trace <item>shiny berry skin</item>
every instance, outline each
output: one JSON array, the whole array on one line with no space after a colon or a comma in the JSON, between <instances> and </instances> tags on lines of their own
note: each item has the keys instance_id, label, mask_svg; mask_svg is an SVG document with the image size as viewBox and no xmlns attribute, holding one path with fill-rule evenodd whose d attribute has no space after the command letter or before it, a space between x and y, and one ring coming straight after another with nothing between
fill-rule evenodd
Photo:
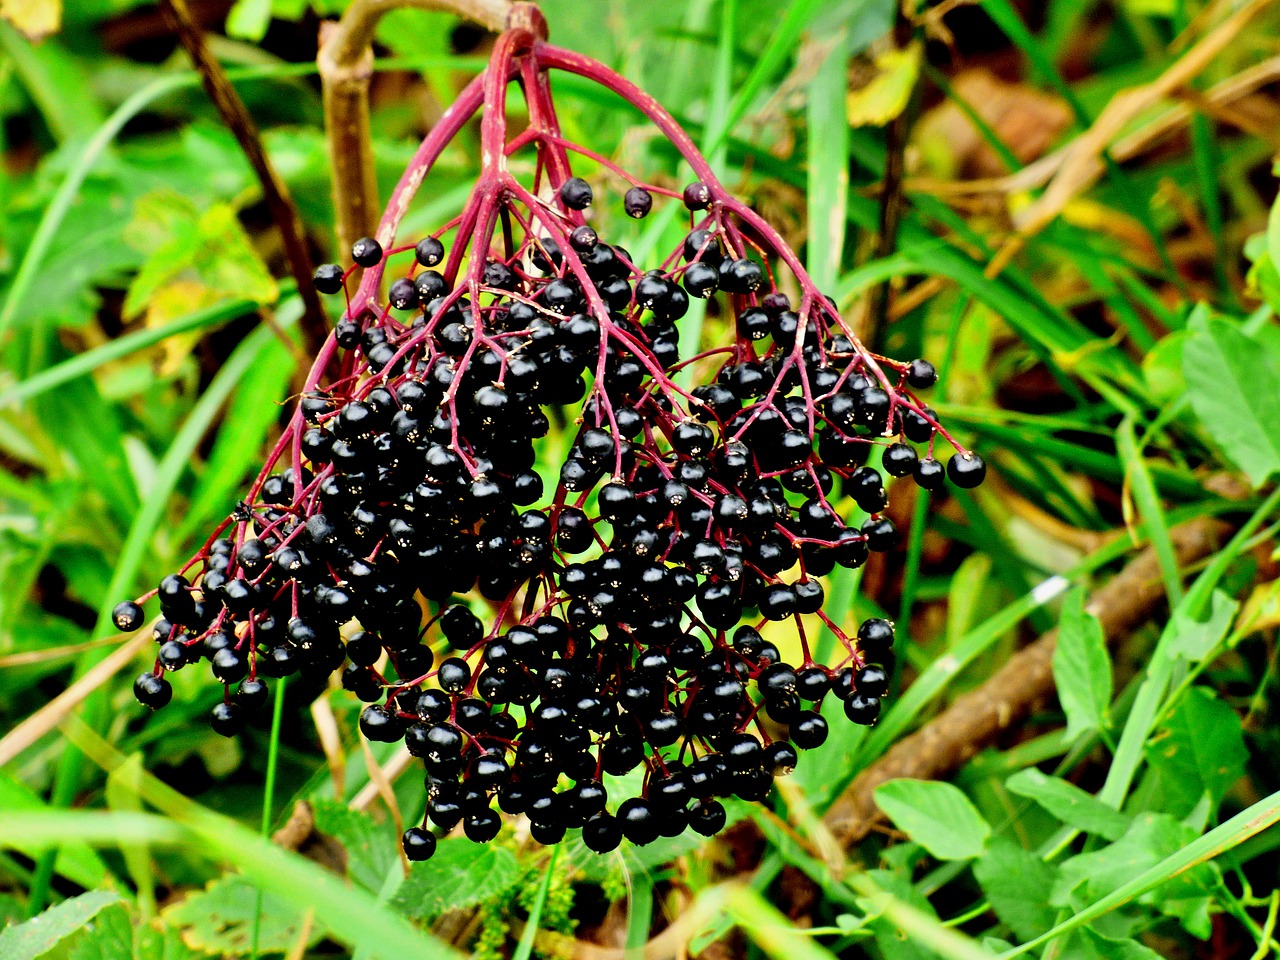
<instances>
[{"instance_id":1,"label":"shiny berry skin","mask_svg":"<svg viewBox=\"0 0 1280 960\"><path fill-rule=\"evenodd\" d=\"M233 703L222 702L216 705L212 712L210 723L211 728L222 736L231 737L241 732L245 728L247 718L243 709Z\"/></svg>"},{"instance_id":2,"label":"shiny berry skin","mask_svg":"<svg viewBox=\"0 0 1280 960\"><path fill-rule=\"evenodd\" d=\"M936 492L944 488L946 479L946 469L941 462L931 457L920 459L914 468L912 474L914 482L923 489Z\"/></svg>"},{"instance_id":3,"label":"shiny berry skin","mask_svg":"<svg viewBox=\"0 0 1280 960\"><path fill-rule=\"evenodd\" d=\"M932 363L923 359L915 359L908 364L906 372L906 382L913 389L918 390L927 389L933 386L938 381L938 373Z\"/></svg>"},{"instance_id":4,"label":"shiny berry skin","mask_svg":"<svg viewBox=\"0 0 1280 960\"><path fill-rule=\"evenodd\" d=\"M434 267L442 261L445 252L442 242L433 237L425 237L415 245L415 258L422 267Z\"/></svg>"},{"instance_id":5,"label":"shiny berry skin","mask_svg":"<svg viewBox=\"0 0 1280 960\"><path fill-rule=\"evenodd\" d=\"M828 726L824 718L814 711L807 711L802 713L798 721L790 725L789 732L790 739L798 748L807 750L819 747L825 742L828 736Z\"/></svg>"},{"instance_id":6,"label":"shiny berry skin","mask_svg":"<svg viewBox=\"0 0 1280 960\"><path fill-rule=\"evenodd\" d=\"M606 812L602 812L590 817L582 827L582 837L584 845L596 854L607 854L617 849L623 838L622 827L614 816Z\"/></svg>"},{"instance_id":7,"label":"shiny berry skin","mask_svg":"<svg viewBox=\"0 0 1280 960\"><path fill-rule=\"evenodd\" d=\"M593 198L593 191L589 184L583 179L577 177L573 177L566 180L560 187L559 194L561 201L567 209L580 211L585 209L591 205Z\"/></svg>"},{"instance_id":8,"label":"shiny berry skin","mask_svg":"<svg viewBox=\"0 0 1280 960\"><path fill-rule=\"evenodd\" d=\"M435 853L437 846L437 841L434 835L426 829L419 827L412 827L405 831L402 837L402 844L406 857L411 861L418 862L428 860Z\"/></svg>"},{"instance_id":9,"label":"shiny berry skin","mask_svg":"<svg viewBox=\"0 0 1280 960\"><path fill-rule=\"evenodd\" d=\"M357 265L367 268L375 266L381 262L383 257L383 250L381 245L376 239L365 237L355 241L352 248L352 259Z\"/></svg>"},{"instance_id":10,"label":"shiny berry skin","mask_svg":"<svg viewBox=\"0 0 1280 960\"><path fill-rule=\"evenodd\" d=\"M171 701L173 692L172 687L165 678L149 673L143 673L135 681L133 687L135 696L141 704L155 710L159 709L165 706Z\"/></svg>"},{"instance_id":11,"label":"shiny berry skin","mask_svg":"<svg viewBox=\"0 0 1280 960\"><path fill-rule=\"evenodd\" d=\"M844 711L848 719L856 724L869 726L875 723L880 713L880 701L878 697L866 695L860 692L855 692L844 704Z\"/></svg>"},{"instance_id":12,"label":"shiny berry skin","mask_svg":"<svg viewBox=\"0 0 1280 960\"><path fill-rule=\"evenodd\" d=\"M956 454L947 462L947 475L952 484L963 489L974 489L982 483L986 475L986 466L982 458L975 454Z\"/></svg>"},{"instance_id":13,"label":"shiny berry skin","mask_svg":"<svg viewBox=\"0 0 1280 960\"><path fill-rule=\"evenodd\" d=\"M323 294L335 294L343 289L344 272L340 265L331 263L318 266L313 273L313 282L316 290Z\"/></svg>"},{"instance_id":14,"label":"shiny berry skin","mask_svg":"<svg viewBox=\"0 0 1280 960\"><path fill-rule=\"evenodd\" d=\"M904 443L895 443L885 449L883 457L883 465L885 472L894 477L904 477L913 473L919 461L919 457L914 448Z\"/></svg>"},{"instance_id":15,"label":"shiny berry skin","mask_svg":"<svg viewBox=\"0 0 1280 960\"><path fill-rule=\"evenodd\" d=\"M708 837L713 836L725 827L727 820L727 814L723 804L716 800L695 800L689 810L689 827L699 834Z\"/></svg>"},{"instance_id":16,"label":"shiny berry skin","mask_svg":"<svg viewBox=\"0 0 1280 960\"><path fill-rule=\"evenodd\" d=\"M642 798L634 797L626 800L618 807L617 816L623 835L631 842L639 846L647 845L659 838L661 825L659 818L648 801Z\"/></svg>"},{"instance_id":17,"label":"shiny berry skin","mask_svg":"<svg viewBox=\"0 0 1280 960\"><path fill-rule=\"evenodd\" d=\"M130 632L140 629L145 621L145 615L142 607L134 601L123 601L114 607L112 613L112 621L117 630L124 632Z\"/></svg>"},{"instance_id":18,"label":"shiny berry skin","mask_svg":"<svg viewBox=\"0 0 1280 960\"><path fill-rule=\"evenodd\" d=\"M889 679L885 670L877 664L869 664L858 670L854 676L854 687L857 692L870 697L881 697L888 691Z\"/></svg>"},{"instance_id":19,"label":"shiny berry skin","mask_svg":"<svg viewBox=\"0 0 1280 960\"><path fill-rule=\"evenodd\" d=\"M857 633L858 647L863 652L872 660L877 660L879 656L892 648L895 639L894 626L888 620L881 618L869 618L860 625Z\"/></svg>"}]
</instances>

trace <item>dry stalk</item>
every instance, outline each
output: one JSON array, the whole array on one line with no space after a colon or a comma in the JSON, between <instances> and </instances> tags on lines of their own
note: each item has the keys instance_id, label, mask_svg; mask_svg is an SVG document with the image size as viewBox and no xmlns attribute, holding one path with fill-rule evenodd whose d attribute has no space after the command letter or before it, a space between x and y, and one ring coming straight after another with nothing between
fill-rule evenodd
<instances>
[{"instance_id":1,"label":"dry stalk","mask_svg":"<svg viewBox=\"0 0 1280 960\"><path fill-rule=\"evenodd\" d=\"M185 0L162 0L162 7L172 21L183 45L200 75L204 89L238 142L257 178L273 220L279 230L288 265L304 305L302 327L308 343L307 353L314 353L327 336L328 330L325 314L312 281L312 264L300 216L286 185L274 168L265 152L256 126L246 107L209 48L202 28L191 12Z\"/></svg>"},{"instance_id":2,"label":"dry stalk","mask_svg":"<svg viewBox=\"0 0 1280 960\"><path fill-rule=\"evenodd\" d=\"M373 70L372 42L377 24L385 14L400 7L453 12L497 32L506 26L511 0L355 0L338 21L323 24L317 61L322 84L326 134L331 166L338 249L347 252L356 239L373 235L380 210L370 128L369 91Z\"/></svg>"}]
</instances>

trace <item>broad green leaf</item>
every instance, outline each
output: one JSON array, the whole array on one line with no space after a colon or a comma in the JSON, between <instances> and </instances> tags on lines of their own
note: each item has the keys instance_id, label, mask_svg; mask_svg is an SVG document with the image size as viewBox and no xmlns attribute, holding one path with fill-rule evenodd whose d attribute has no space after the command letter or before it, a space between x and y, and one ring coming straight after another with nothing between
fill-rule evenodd
<instances>
[{"instance_id":1,"label":"broad green leaf","mask_svg":"<svg viewBox=\"0 0 1280 960\"><path fill-rule=\"evenodd\" d=\"M1124 836L1106 847L1070 858L1061 865L1061 876L1053 891L1052 902L1059 906L1079 909L1112 893L1197 839L1199 832L1167 814L1144 813L1137 816ZM1212 900L1210 893L1220 881L1216 864L1202 864L1177 874L1142 895L1139 901L1181 921L1188 931L1197 936L1208 936L1208 910Z\"/></svg>"},{"instance_id":2,"label":"broad green leaf","mask_svg":"<svg viewBox=\"0 0 1280 960\"><path fill-rule=\"evenodd\" d=\"M1190 334L1184 348L1183 365L1192 406L1207 433L1233 463L1247 474L1256 488L1280 468L1280 421L1274 414L1280 407L1280 365L1230 321L1202 316L1191 319Z\"/></svg>"},{"instance_id":3,"label":"broad green leaf","mask_svg":"<svg viewBox=\"0 0 1280 960\"><path fill-rule=\"evenodd\" d=\"M347 854L347 873L350 878L375 893L379 892L386 880L389 871L398 861L397 840L391 823L378 824L365 812L354 810L345 804L329 800L311 800L317 830L338 840Z\"/></svg>"},{"instance_id":4,"label":"broad green leaf","mask_svg":"<svg viewBox=\"0 0 1280 960\"><path fill-rule=\"evenodd\" d=\"M905 779L897 779L883 784L874 791L877 804L896 826L936 858L942 860L970 859L981 855L991 831L989 825L966 796L957 787L945 782Z\"/></svg>"},{"instance_id":5,"label":"broad green leaf","mask_svg":"<svg viewBox=\"0 0 1280 960\"><path fill-rule=\"evenodd\" d=\"M464 838L448 838L440 842L436 852L430 860L413 864L410 873L395 894L394 903L411 916L421 919L430 919L447 911L475 905L491 898L515 882L520 872L515 856L509 849L492 845L480 846Z\"/></svg>"},{"instance_id":6,"label":"broad green leaf","mask_svg":"<svg viewBox=\"0 0 1280 960\"><path fill-rule=\"evenodd\" d=\"M0 956L7 960L34 960L56 947L60 942L80 932L82 928L108 907L121 902L120 896L112 890L96 890L78 896L48 909L39 915L21 924L7 928L0 933Z\"/></svg>"},{"instance_id":7,"label":"broad green leaf","mask_svg":"<svg viewBox=\"0 0 1280 960\"><path fill-rule=\"evenodd\" d=\"M1034 768L1027 768L1011 776L1006 782L1007 789L1016 794L1032 799L1068 826L1115 841L1126 832L1130 824L1130 818L1107 805L1088 792L1060 778L1049 776Z\"/></svg>"},{"instance_id":8,"label":"broad green leaf","mask_svg":"<svg viewBox=\"0 0 1280 960\"><path fill-rule=\"evenodd\" d=\"M1030 939L1050 929L1056 920L1057 910L1049 904L1049 895L1057 875L1057 869L1032 852L1025 849L1006 837L997 836L992 838L986 851L973 866L974 875L999 919L1010 927L1021 940Z\"/></svg>"},{"instance_id":9,"label":"broad green leaf","mask_svg":"<svg viewBox=\"0 0 1280 960\"><path fill-rule=\"evenodd\" d=\"M1240 717L1232 707L1218 699L1212 690L1194 686L1183 699L1168 723L1158 729L1146 747L1146 758L1154 784L1151 788L1163 811L1181 817L1191 811L1204 795L1208 794L1212 809L1216 809L1226 793L1243 775L1249 755L1244 739Z\"/></svg>"},{"instance_id":10,"label":"broad green leaf","mask_svg":"<svg viewBox=\"0 0 1280 960\"><path fill-rule=\"evenodd\" d=\"M163 911L166 922L182 930L183 940L191 947L216 955L242 956L252 952L255 921L261 901L261 917L257 941L262 952L286 952L294 947L302 935L304 915L293 904L273 893L262 893L246 878L233 874L222 877ZM323 917L312 918L310 942L317 942L323 934Z\"/></svg>"},{"instance_id":11,"label":"broad green leaf","mask_svg":"<svg viewBox=\"0 0 1280 960\"><path fill-rule=\"evenodd\" d=\"M1053 670L1056 688L1067 720L1066 736L1070 741L1086 731L1106 729L1110 724L1109 713L1112 690L1111 666L1101 626L1096 617L1084 610L1084 590L1078 589L1069 594L1064 602L1053 660Z\"/></svg>"},{"instance_id":12,"label":"broad green leaf","mask_svg":"<svg viewBox=\"0 0 1280 960\"><path fill-rule=\"evenodd\" d=\"M1175 612L1172 625L1177 632L1168 648L1169 655L1183 658L1194 663L1204 660L1216 649L1226 635L1239 608L1239 603L1222 590L1215 590L1212 595L1208 619L1202 622L1191 619L1182 608Z\"/></svg>"},{"instance_id":13,"label":"broad green leaf","mask_svg":"<svg viewBox=\"0 0 1280 960\"><path fill-rule=\"evenodd\" d=\"M125 903L118 902L108 906L84 925L79 933L59 943L50 953L46 954L44 960L131 960L134 954L135 933L129 910Z\"/></svg>"}]
</instances>

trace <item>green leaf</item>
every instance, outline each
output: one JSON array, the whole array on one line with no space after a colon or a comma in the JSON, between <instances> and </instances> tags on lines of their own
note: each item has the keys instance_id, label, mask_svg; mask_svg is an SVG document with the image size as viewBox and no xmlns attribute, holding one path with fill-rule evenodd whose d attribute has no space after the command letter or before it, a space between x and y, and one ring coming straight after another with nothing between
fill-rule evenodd
<instances>
[{"instance_id":1,"label":"green leaf","mask_svg":"<svg viewBox=\"0 0 1280 960\"><path fill-rule=\"evenodd\" d=\"M391 868L398 862L397 845L394 829L390 823L378 824L365 812L354 810L345 804L329 800L311 800L315 826L318 831L339 840L347 855L347 873L350 878L376 893L380 891Z\"/></svg>"},{"instance_id":2,"label":"green leaf","mask_svg":"<svg viewBox=\"0 0 1280 960\"><path fill-rule=\"evenodd\" d=\"M461 837L442 840L430 861L414 863L409 874L397 891L393 902L411 916L421 919L430 919L450 910L472 906L495 896L516 881L520 872L515 856L509 849L489 845L482 847Z\"/></svg>"},{"instance_id":3,"label":"green leaf","mask_svg":"<svg viewBox=\"0 0 1280 960\"><path fill-rule=\"evenodd\" d=\"M1260 486L1280 467L1280 421L1274 414L1280 407L1280 371L1276 362L1261 349L1258 343L1229 321L1201 316L1193 317L1189 326L1191 333L1184 347L1183 368L1187 380L1192 407L1206 430L1232 462L1247 474L1255 487Z\"/></svg>"},{"instance_id":4,"label":"green leaf","mask_svg":"<svg viewBox=\"0 0 1280 960\"><path fill-rule=\"evenodd\" d=\"M108 907L121 902L120 896L113 891L96 890L68 900L21 924L7 928L0 935L0 956L8 960L34 960L52 949L64 940L80 932L82 928Z\"/></svg>"},{"instance_id":5,"label":"green leaf","mask_svg":"<svg viewBox=\"0 0 1280 960\"><path fill-rule=\"evenodd\" d=\"M942 860L969 859L981 855L991 831L989 825L965 795L955 786L943 782L907 779L897 779L883 784L874 791L877 804L896 826L936 858Z\"/></svg>"},{"instance_id":6,"label":"green leaf","mask_svg":"<svg viewBox=\"0 0 1280 960\"><path fill-rule=\"evenodd\" d=\"M262 40L270 23L272 7L271 0L237 0L226 18L226 31L229 36L252 41L256 43Z\"/></svg>"},{"instance_id":7,"label":"green leaf","mask_svg":"<svg viewBox=\"0 0 1280 960\"><path fill-rule=\"evenodd\" d=\"M1245 742L1240 718L1234 709L1217 698L1215 692L1203 687L1193 687L1183 699L1168 723L1158 729L1146 747L1146 759L1156 784L1152 789L1160 804L1160 809L1175 816L1186 816L1207 793L1214 811L1228 791L1244 773L1249 754Z\"/></svg>"},{"instance_id":8,"label":"green leaf","mask_svg":"<svg viewBox=\"0 0 1280 960\"><path fill-rule=\"evenodd\" d=\"M67 938L46 956L45 960L128 960L133 957L135 934L129 910L122 901L106 907L82 928L78 935Z\"/></svg>"},{"instance_id":9,"label":"green leaf","mask_svg":"<svg viewBox=\"0 0 1280 960\"><path fill-rule=\"evenodd\" d=\"M240 956L252 953L255 920L261 903L261 917L258 938L259 949L263 952L286 952L294 947L302 935L303 915L293 904L273 893L262 892L242 875L228 875L212 882L202 891L194 893L163 911L165 921L183 930L183 939L188 945L207 953ZM309 942L317 942L323 934L323 917L314 917Z\"/></svg>"},{"instance_id":10,"label":"green leaf","mask_svg":"<svg viewBox=\"0 0 1280 960\"><path fill-rule=\"evenodd\" d=\"M1136 817L1123 837L1104 848L1072 857L1061 865L1061 877L1053 890L1052 903L1075 909L1113 893L1198 839L1200 832L1167 814L1144 813ZM1139 896L1139 902L1181 920L1188 931L1198 936L1207 936L1210 893L1220 878L1215 864L1202 864L1176 874Z\"/></svg>"},{"instance_id":11,"label":"green leaf","mask_svg":"<svg viewBox=\"0 0 1280 960\"><path fill-rule=\"evenodd\" d=\"M991 839L986 852L973 866L974 875L999 919L1013 930L1020 940L1030 939L1050 929L1056 920L1057 910L1049 905L1049 895L1057 875L1057 869L1032 852L1025 849L1006 837L996 836Z\"/></svg>"},{"instance_id":12,"label":"green leaf","mask_svg":"<svg viewBox=\"0 0 1280 960\"><path fill-rule=\"evenodd\" d=\"M1027 768L1011 776L1006 782L1007 789L1016 794L1032 799L1068 826L1115 841L1126 832L1131 822L1130 818L1107 805L1088 792L1060 778L1049 776L1034 768Z\"/></svg>"},{"instance_id":13,"label":"green leaf","mask_svg":"<svg viewBox=\"0 0 1280 960\"><path fill-rule=\"evenodd\" d=\"M1053 672L1059 698L1067 718L1066 738L1071 741L1086 731L1105 729L1109 724L1109 712L1112 689L1111 666L1100 622L1085 610L1083 590L1077 589L1070 594L1064 602L1053 660Z\"/></svg>"},{"instance_id":14,"label":"green leaf","mask_svg":"<svg viewBox=\"0 0 1280 960\"><path fill-rule=\"evenodd\" d=\"M1174 614L1171 625L1176 632L1168 648L1169 655L1183 658L1194 663L1202 661L1214 651L1224 638L1239 608L1239 603L1224 591L1215 590L1211 597L1208 618L1202 622L1192 619L1184 609L1179 608Z\"/></svg>"}]
</instances>

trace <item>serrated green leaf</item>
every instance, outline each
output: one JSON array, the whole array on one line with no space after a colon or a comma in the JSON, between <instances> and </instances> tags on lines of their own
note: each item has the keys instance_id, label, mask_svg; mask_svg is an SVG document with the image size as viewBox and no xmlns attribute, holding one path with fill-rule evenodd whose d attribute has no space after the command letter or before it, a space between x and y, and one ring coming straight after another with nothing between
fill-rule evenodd
<instances>
[{"instance_id":1,"label":"serrated green leaf","mask_svg":"<svg viewBox=\"0 0 1280 960\"><path fill-rule=\"evenodd\" d=\"M1186 816L1207 793L1210 799L1211 809L1215 810L1227 792L1242 776L1249 756L1239 715L1206 687L1193 687L1183 699L1168 723L1158 729L1146 748L1146 757L1150 770L1158 785L1151 788L1161 804L1160 809L1177 817Z\"/></svg>"},{"instance_id":2,"label":"serrated green leaf","mask_svg":"<svg viewBox=\"0 0 1280 960\"><path fill-rule=\"evenodd\" d=\"M0 956L7 960L34 960L56 947L59 943L76 934L97 915L112 905L122 902L120 896L113 891L95 890L81 895L50 908L32 919L0 932Z\"/></svg>"},{"instance_id":3,"label":"serrated green leaf","mask_svg":"<svg viewBox=\"0 0 1280 960\"><path fill-rule=\"evenodd\" d=\"M1066 825L1115 841L1125 833L1131 823L1130 818L1099 800L1093 795L1060 778L1049 776L1034 768L1027 768L1013 775L1006 782L1007 788L1014 793L1034 800Z\"/></svg>"},{"instance_id":4,"label":"serrated green leaf","mask_svg":"<svg viewBox=\"0 0 1280 960\"><path fill-rule=\"evenodd\" d=\"M877 804L896 826L936 858L942 860L970 859L981 855L991 831L989 825L967 797L957 787L945 782L905 779L897 779L883 784L874 791Z\"/></svg>"},{"instance_id":5,"label":"serrated green leaf","mask_svg":"<svg viewBox=\"0 0 1280 960\"><path fill-rule=\"evenodd\" d=\"M1053 670L1056 688L1067 720L1066 737L1071 741L1086 731L1106 729L1108 725L1112 685L1111 665L1099 620L1084 609L1084 590L1077 589L1067 596L1064 602L1053 660Z\"/></svg>"},{"instance_id":6,"label":"serrated green leaf","mask_svg":"<svg viewBox=\"0 0 1280 960\"><path fill-rule=\"evenodd\" d=\"M973 866L974 875L1000 920L1011 928L1021 940L1027 940L1039 935L1052 927L1056 920L1057 911L1049 903L1049 896L1057 875L1057 868L1005 837L997 836L991 839L986 852Z\"/></svg>"},{"instance_id":7,"label":"serrated green leaf","mask_svg":"<svg viewBox=\"0 0 1280 960\"><path fill-rule=\"evenodd\" d=\"M227 875L209 884L204 890L190 894L185 899L163 911L166 922L180 929L185 943L192 948L216 955L242 956L252 952L255 922L261 908L258 943L261 952L285 952L297 945L303 931L303 915L291 902L271 893L262 894L250 881L239 875ZM323 917L314 917L308 942L317 942L323 935Z\"/></svg>"},{"instance_id":8,"label":"serrated green leaf","mask_svg":"<svg viewBox=\"0 0 1280 960\"><path fill-rule=\"evenodd\" d=\"M1247 474L1256 488L1280 468L1280 420L1274 415L1280 404L1280 365L1235 325L1225 320L1201 316L1193 317L1189 325L1191 333L1184 347L1183 365L1193 409L1208 434L1232 462Z\"/></svg>"},{"instance_id":9,"label":"serrated green leaf","mask_svg":"<svg viewBox=\"0 0 1280 960\"><path fill-rule=\"evenodd\" d=\"M506 848L489 845L481 847L464 838L447 838L439 843L437 851L429 861L413 864L409 875L400 886L394 898L394 903L411 916L421 919L430 919L450 910L472 906L493 897L516 881L520 871L514 854Z\"/></svg>"}]
</instances>

